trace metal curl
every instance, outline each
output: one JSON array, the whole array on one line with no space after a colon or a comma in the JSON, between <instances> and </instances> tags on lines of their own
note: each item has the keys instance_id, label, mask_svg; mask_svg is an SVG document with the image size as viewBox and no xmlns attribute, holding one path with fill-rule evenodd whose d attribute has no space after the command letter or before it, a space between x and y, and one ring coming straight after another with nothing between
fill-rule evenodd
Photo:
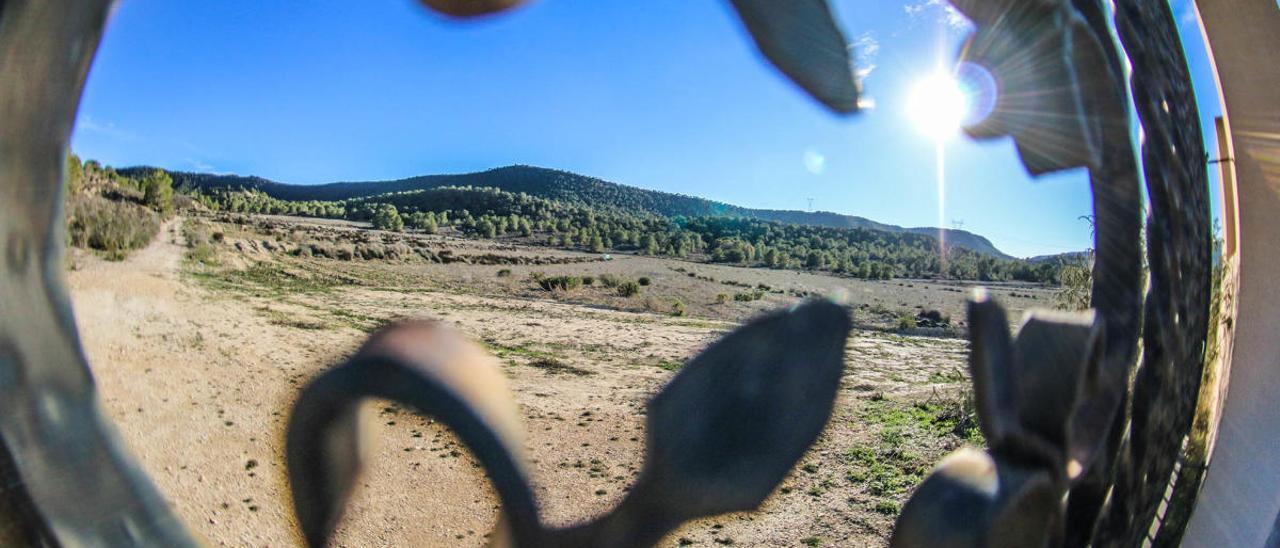
<instances>
[{"instance_id":1,"label":"metal curl","mask_svg":"<svg viewBox=\"0 0 1280 548\"><path fill-rule=\"evenodd\" d=\"M395 325L376 333L349 361L318 376L302 391L291 416L287 437L288 470L296 515L309 546L327 545L363 463L359 403L369 398L387 398L434 418L457 434L486 470L502 504L502 515L496 536L516 546L650 546L688 520L729 512L755 509L774 490L828 422L843 366L843 351L850 323L847 311L831 302L815 301L798 308L758 319L728 335L688 363L649 405L647 454L641 474L624 501L596 521L564 529L546 528L541 522L525 468L518 415L495 360L457 333L439 324L418 322Z\"/></svg>"}]
</instances>

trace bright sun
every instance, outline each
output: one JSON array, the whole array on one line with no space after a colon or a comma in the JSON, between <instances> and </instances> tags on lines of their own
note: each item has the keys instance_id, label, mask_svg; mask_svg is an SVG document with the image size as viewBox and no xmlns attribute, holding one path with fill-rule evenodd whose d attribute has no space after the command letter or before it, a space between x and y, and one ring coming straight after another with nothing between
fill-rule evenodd
<instances>
[{"instance_id":1,"label":"bright sun","mask_svg":"<svg viewBox=\"0 0 1280 548\"><path fill-rule=\"evenodd\" d=\"M942 140L956 133L969 114L970 107L968 99L957 80L949 73L942 69L919 80L911 90L907 103L907 114L917 128L922 132L936 140Z\"/></svg>"}]
</instances>

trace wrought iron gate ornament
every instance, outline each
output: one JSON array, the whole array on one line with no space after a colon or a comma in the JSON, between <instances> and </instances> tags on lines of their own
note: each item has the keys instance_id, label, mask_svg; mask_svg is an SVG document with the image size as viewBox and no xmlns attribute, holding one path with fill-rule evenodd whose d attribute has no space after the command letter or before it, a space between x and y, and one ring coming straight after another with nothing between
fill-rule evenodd
<instances>
[{"instance_id":1,"label":"wrought iron gate ornament","mask_svg":"<svg viewBox=\"0 0 1280 548\"><path fill-rule=\"evenodd\" d=\"M896 546L1101 546L1137 544L1148 532L1190 420L1204 352L1210 260L1207 189L1198 116L1169 5L1160 0L1116 0L1114 19L1134 72L1126 73L1101 0L953 0L977 27L959 57L989 70L999 89L993 114L965 130L976 139L1011 136L1026 170L1035 175L1083 166L1090 174L1096 223L1093 310L1084 313L1032 312L1012 335L1001 305L979 293L970 304L971 367L978 415L989 450L963 449L944 460L905 504L891 541ZM827 301L815 301L750 322L695 357L649 405L646 464L627 498L597 521L561 530L542 525L524 467L518 414L489 356L443 326L420 322L395 325L373 335L353 358L315 378L301 393L290 420L286 448L295 511L308 544L327 544L362 462L359 402L372 396L397 400L450 426L484 466L502 503L502 517L494 542L524 546L648 546L689 519L759 506L827 424L839 382L849 324L848 311ZM122 447L101 411L63 285L62 173L82 86L110 8L111 0L0 0L0 333L0 545L126 545L193 546L197 544ZM764 57L821 104L841 115L857 111L859 89L847 44L825 0L730 0ZM1142 159L1150 205L1146 244L1150 288L1143 301L1142 200L1131 132L1127 77L1143 130ZM502 11L520 0L420 0L449 16L467 17ZM1178 528L1158 532L1155 542L1177 541Z\"/></svg>"}]
</instances>

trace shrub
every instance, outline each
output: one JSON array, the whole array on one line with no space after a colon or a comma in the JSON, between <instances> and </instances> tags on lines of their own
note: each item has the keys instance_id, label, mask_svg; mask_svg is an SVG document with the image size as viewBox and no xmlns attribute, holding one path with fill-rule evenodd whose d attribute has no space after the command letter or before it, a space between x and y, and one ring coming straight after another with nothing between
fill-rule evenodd
<instances>
[{"instance_id":1,"label":"shrub","mask_svg":"<svg viewBox=\"0 0 1280 548\"><path fill-rule=\"evenodd\" d=\"M640 294L641 290L641 285L634 281L627 281L617 285L617 294L623 297L632 297Z\"/></svg>"},{"instance_id":2,"label":"shrub","mask_svg":"<svg viewBox=\"0 0 1280 548\"><path fill-rule=\"evenodd\" d=\"M919 311L916 317L917 326L926 327L949 327L951 323L950 317L941 313L940 311L933 309Z\"/></svg>"},{"instance_id":3,"label":"shrub","mask_svg":"<svg viewBox=\"0 0 1280 548\"><path fill-rule=\"evenodd\" d=\"M513 272L509 269L504 268L497 271L497 277L510 277L512 273Z\"/></svg>"},{"instance_id":4,"label":"shrub","mask_svg":"<svg viewBox=\"0 0 1280 548\"><path fill-rule=\"evenodd\" d=\"M647 286L651 285L651 281L649 277L645 277L643 276L639 278L638 279L638 284L641 286Z\"/></svg>"},{"instance_id":5,"label":"shrub","mask_svg":"<svg viewBox=\"0 0 1280 548\"><path fill-rule=\"evenodd\" d=\"M590 286L594 285L595 279L593 276L583 276L582 279L583 285Z\"/></svg>"},{"instance_id":6,"label":"shrub","mask_svg":"<svg viewBox=\"0 0 1280 548\"><path fill-rule=\"evenodd\" d=\"M186 254L188 259L193 262L213 266L219 264L216 257L216 248L208 242L195 244Z\"/></svg>"},{"instance_id":7,"label":"shrub","mask_svg":"<svg viewBox=\"0 0 1280 548\"><path fill-rule=\"evenodd\" d=\"M915 317L908 315L902 315L898 317L897 329L900 331L905 331L917 328L917 322Z\"/></svg>"},{"instance_id":8,"label":"shrub","mask_svg":"<svg viewBox=\"0 0 1280 548\"><path fill-rule=\"evenodd\" d=\"M721 293L716 295L716 304L726 304L729 300L729 295L725 293Z\"/></svg>"},{"instance_id":9,"label":"shrub","mask_svg":"<svg viewBox=\"0 0 1280 548\"><path fill-rule=\"evenodd\" d=\"M881 514L890 516L898 514L900 511L900 507L895 501L889 500L878 500L874 506L874 511Z\"/></svg>"},{"instance_id":10,"label":"shrub","mask_svg":"<svg viewBox=\"0 0 1280 548\"><path fill-rule=\"evenodd\" d=\"M673 316L681 317L685 315L686 311L685 304L681 300L677 299L672 302L672 308L671 312Z\"/></svg>"},{"instance_id":11,"label":"shrub","mask_svg":"<svg viewBox=\"0 0 1280 548\"><path fill-rule=\"evenodd\" d=\"M369 243L367 244L360 244L355 247L355 254L361 258L366 260L377 259L383 259L386 255L386 248L381 244Z\"/></svg>"},{"instance_id":12,"label":"shrub","mask_svg":"<svg viewBox=\"0 0 1280 548\"><path fill-rule=\"evenodd\" d=\"M67 216L68 234L72 245L103 251L108 260L123 260L129 251L145 247L158 232L160 221L156 213L133 203L111 201L96 195L78 194L69 199Z\"/></svg>"},{"instance_id":13,"label":"shrub","mask_svg":"<svg viewBox=\"0 0 1280 548\"><path fill-rule=\"evenodd\" d=\"M747 302L759 300L763 298L763 292L758 290L753 291L743 292L736 293L733 297L735 301L743 302Z\"/></svg>"},{"instance_id":14,"label":"shrub","mask_svg":"<svg viewBox=\"0 0 1280 548\"><path fill-rule=\"evenodd\" d=\"M543 278L537 282L541 288L548 291L558 290L567 291L574 291L578 289L582 286L582 278L575 276L556 276Z\"/></svg>"},{"instance_id":15,"label":"shrub","mask_svg":"<svg viewBox=\"0 0 1280 548\"><path fill-rule=\"evenodd\" d=\"M614 288L623 283L622 279L615 275L606 273L599 276L599 279L602 285L607 288Z\"/></svg>"}]
</instances>

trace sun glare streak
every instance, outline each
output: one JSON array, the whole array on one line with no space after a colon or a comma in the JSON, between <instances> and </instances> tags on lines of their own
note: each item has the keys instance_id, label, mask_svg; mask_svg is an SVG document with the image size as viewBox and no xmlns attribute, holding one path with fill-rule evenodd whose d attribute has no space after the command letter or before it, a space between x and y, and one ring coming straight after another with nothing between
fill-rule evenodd
<instances>
[{"instance_id":1,"label":"sun glare streak","mask_svg":"<svg viewBox=\"0 0 1280 548\"><path fill-rule=\"evenodd\" d=\"M941 67L918 81L912 89L907 101L907 114L916 128L932 140L935 148L935 181L937 197L937 236L939 243L940 276L945 277L947 270L947 260L945 222L946 215L945 196L946 191L945 146L947 140L958 133L963 124L969 119L972 110L970 98L953 73Z\"/></svg>"},{"instance_id":2,"label":"sun glare streak","mask_svg":"<svg viewBox=\"0 0 1280 548\"><path fill-rule=\"evenodd\" d=\"M938 201L938 235L940 255L940 273L944 278L947 270L946 238L945 227L945 146L943 140L935 140L936 186Z\"/></svg>"},{"instance_id":3,"label":"sun glare streak","mask_svg":"<svg viewBox=\"0 0 1280 548\"><path fill-rule=\"evenodd\" d=\"M946 189L945 154L946 142L960 132L961 128L980 123L993 112L996 101L996 83L990 73L981 66L970 63L961 63L949 71L940 61L938 67L931 73L919 79L911 89L907 99L907 117L918 130L932 140L935 148L935 181L938 204L937 233L939 244L940 275L945 277L947 272L946 223L945 193Z\"/></svg>"}]
</instances>

